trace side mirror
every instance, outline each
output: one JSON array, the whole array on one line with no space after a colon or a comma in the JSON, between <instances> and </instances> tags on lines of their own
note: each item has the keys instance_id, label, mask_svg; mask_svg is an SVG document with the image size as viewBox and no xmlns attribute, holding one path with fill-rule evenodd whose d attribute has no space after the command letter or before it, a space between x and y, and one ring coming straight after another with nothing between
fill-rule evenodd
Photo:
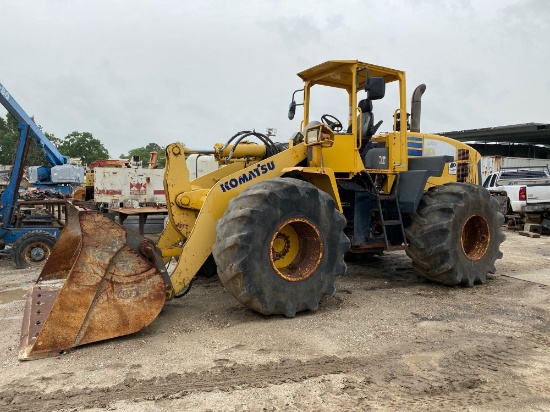
<instances>
[{"instance_id":1,"label":"side mirror","mask_svg":"<svg viewBox=\"0 0 550 412\"><path fill-rule=\"evenodd\" d=\"M371 100L377 100L382 99L385 95L385 81L383 77L369 77L365 85L365 90L367 93L367 98Z\"/></svg>"},{"instance_id":2,"label":"side mirror","mask_svg":"<svg viewBox=\"0 0 550 412\"><path fill-rule=\"evenodd\" d=\"M294 116L295 116L296 108L296 103L293 99L289 106L288 116L289 120L293 120Z\"/></svg>"}]
</instances>

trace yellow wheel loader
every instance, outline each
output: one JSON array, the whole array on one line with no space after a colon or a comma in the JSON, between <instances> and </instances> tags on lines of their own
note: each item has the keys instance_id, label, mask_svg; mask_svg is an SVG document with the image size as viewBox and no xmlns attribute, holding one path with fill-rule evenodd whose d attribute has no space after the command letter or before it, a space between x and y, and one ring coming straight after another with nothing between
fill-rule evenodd
<instances>
[{"instance_id":1,"label":"yellow wheel loader","mask_svg":"<svg viewBox=\"0 0 550 412\"><path fill-rule=\"evenodd\" d=\"M316 310L323 295L333 293L335 277L345 273L344 253L380 253L404 248L417 272L441 284L470 286L485 282L487 273L495 271L495 260L502 257L499 247L504 238L500 227L504 220L497 203L480 184L480 154L468 146L443 136L420 133L420 98L426 87L421 84L413 94L409 125L404 72L353 60L328 61L299 73L305 87L293 93L288 116L292 120L298 106L303 106L303 120L288 144L273 143L269 136L251 131L236 133L227 144L217 144L212 152L223 167L190 182L185 160L188 150L178 143L166 148L165 192L170 219L156 245L109 220L101 214L74 206L68 208L68 221L39 278L28 294L19 353L20 359L33 359L61 352L75 346L137 332L155 319L166 301L185 293L198 272L216 270L226 289L246 306L263 314L281 314L291 317L303 310ZM385 96L387 84L395 88L397 100L391 132L377 133L380 122L374 124L373 103ZM320 110L328 99L315 97L320 89L343 93L348 124ZM165 268L170 259L177 263L170 275Z\"/></svg>"}]
</instances>

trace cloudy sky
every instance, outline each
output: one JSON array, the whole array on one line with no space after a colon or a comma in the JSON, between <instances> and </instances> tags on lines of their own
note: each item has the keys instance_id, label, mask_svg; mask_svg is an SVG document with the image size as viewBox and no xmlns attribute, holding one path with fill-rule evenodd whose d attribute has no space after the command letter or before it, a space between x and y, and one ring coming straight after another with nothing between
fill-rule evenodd
<instances>
[{"instance_id":1,"label":"cloudy sky","mask_svg":"<svg viewBox=\"0 0 550 412\"><path fill-rule=\"evenodd\" d=\"M215 142L223 142L237 131L254 128L264 133L267 127L277 128L277 140L286 141L299 127L299 119L290 122L286 116L292 91L302 86L295 73L324 61L334 59L355 59L407 71L408 98L417 84L426 82L427 90L423 98L422 131L437 132L533 122L550 123L550 56L548 50L550 39L550 1L542 0L390 0L382 1L360 0L267 1L177 0L0 0L0 82L45 130L61 137L75 130L89 132L102 141L112 157L154 141L162 146L180 140L192 148L211 148ZM391 94L375 104L375 120L385 120L381 132L392 126L391 114L398 103ZM345 109L335 102L326 102L326 111L345 120Z\"/></svg>"}]
</instances>

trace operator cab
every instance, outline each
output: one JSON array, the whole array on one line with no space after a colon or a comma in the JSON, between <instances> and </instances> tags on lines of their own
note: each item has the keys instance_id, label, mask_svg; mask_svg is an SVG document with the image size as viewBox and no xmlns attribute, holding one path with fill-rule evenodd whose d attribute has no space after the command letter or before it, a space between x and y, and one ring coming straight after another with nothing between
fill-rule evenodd
<instances>
[{"instance_id":1,"label":"operator cab","mask_svg":"<svg viewBox=\"0 0 550 412\"><path fill-rule=\"evenodd\" d=\"M289 108L289 119L293 119L298 105L303 107L303 120L300 128L301 136L307 132L306 127L311 121L322 121L334 134L334 145L323 149L323 160L325 165L330 165L338 178L347 179L364 169L388 169L389 162L372 162L368 159L389 159L389 147L379 147L384 144L379 138L377 143L370 141L378 132L382 122L375 119L375 101L384 98L386 91L386 83L392 82L399 83L400 91L404 84L404 72L353 60L328 61L298 73L299 77L304 81L304 88L294 91ZM303 94L303 101L297 103L295 99L297 93ZM406 108L400 92L400 107ZM368 151L377 151L376 156L367 156ZM347 113L341 115L340 109L345 109ZM385 153L377 153L384 148ZM295 138L294 143L300 142Z\"/></svg>"},{"instance_id":2,"label":"operator cab","mask_svg":"<svg viewBox=\"0 0 550 412\"><path fill-rule=\"evenodd\" d=\"M385 94L385 80L383 76L368 76L368 66L359 65L356 69L355 77L350 75L348 65L341 65L325 73L319 77L316 73L307 73L315 70L318 66L299 74L306 82L305 88L294 91L289 108L288 117L291 121L294 118L297 106L304 106L306 124L317 118L337 134L353 134L357 137L361 154L370 147L369 142L372 137L376 133L383 121L374 124L373 101L383 98ZM327 101L334 107L349 107L347 128L339 118L332 114L320 111L318 106L324 106L326 111ZM298 92L304 92L304 103L296 103L295 97ZM366 98L354 104L358 100L357 93L363 89L367 94ZM305 75L313 75L318 79L311 81L307 81ZM336 62L327 62L319 66L334 66ZM326 87L312 87L315 85L330 86ZM357 118L356 122L352 121L353 116ZM356 129L354 134L354 125Z\"/></svg>"}]
</instances>

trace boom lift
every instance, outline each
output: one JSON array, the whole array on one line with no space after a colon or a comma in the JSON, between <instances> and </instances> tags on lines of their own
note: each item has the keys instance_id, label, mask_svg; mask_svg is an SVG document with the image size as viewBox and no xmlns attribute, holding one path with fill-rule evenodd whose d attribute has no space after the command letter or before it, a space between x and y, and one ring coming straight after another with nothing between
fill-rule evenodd
<instances>
[{"instance_id":1,"label":"boom lift","mask_svg":"<svg viewBox=\"0 0 550 412\"><path fill-rule=\"evenodd\" d=\"M44 151L46 157L52 167L48 171L47 178L41 179L42 187L53 187L58 190L69 190L71 184L76 185L83 183L83 169L70 164L70 158L62 155L4 87L0 82L0 102L19 123L20 133L10 180L1 197L0 210L1 219L0 236L0 246L11 245L10 252L17 268L23 268L32 265L44 264L60 233L58 228L50 226L27 226L27 221L17 219L15 215L18 203L20 186L30 141L29 137L33 138ZM38 168L34 168L35 174Z\"/></svg>"},{"instance_id":2,"label":"boom lift","mask_svg":"<svg viewBox=\"0 0 550 412\"><path fill-rule=\"evenodd\" d=\"M421 86L414 94L410 129L407 122L405 72L353 60L328 61L297 74L304 80L303 103L296 103L294 93L288 116L293 119L297 105L303 105L304 116L299 130L286 145L272 143L268 136L253 132L239 132L226 144L216 144L213 153L225 166L189 182L184 146L176 143L166 148L165 192L170 219L156 246L92 211L69 207L69 221L34 287L28 293L19 355L20 359L34 359L87 343L136 332L154 320L167 300L184 293L200 269L214 261L225 288L247 307L264 314L281 314L291 317L300 311L317 309L321 297L334 291L335 276L345 274L344 252L369 253L405 249L417 270L426 277L442 284L472 286L486 281L487 272L495 272L495 260L502 257L499 247L504 238L500 228L503 218L497 203L479 183L479 153L466 145L445 137L420 133L419 125ZM311 90L323 86L347 91L349 111L347 129L335 116L324 114L318 122L310 112ZM386 83L398 82L399 100L392 132L376 134L371 103L384 97ZM165 269L165 265L173 256L179 261L171 275ZM259 138L262 144L244 143L251 135Z\"/></svg>"}]
</instances>

